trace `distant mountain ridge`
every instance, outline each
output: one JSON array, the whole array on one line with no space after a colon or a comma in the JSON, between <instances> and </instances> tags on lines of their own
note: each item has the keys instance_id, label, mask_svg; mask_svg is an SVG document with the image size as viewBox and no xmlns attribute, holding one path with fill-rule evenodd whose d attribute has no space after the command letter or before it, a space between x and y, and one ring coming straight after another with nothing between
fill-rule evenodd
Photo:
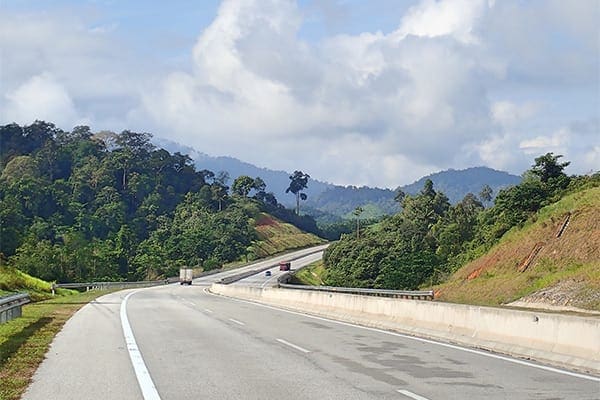
<instances>
[{"instance_id":1,"label":"distant mountain ridge","mask_svg":"<svg viewBox=\"0 0 600 400\"><path fill-rule=\"evenodd\" d=\"M397 191L389 189L337 185L311 179L306 190L308 197L304 208L312 211L316 210L320 216L327 215L338 218L346 216L357 207L368 207L370 217L394 213L398 211L398 206L394 200ZM478 195L485 184L492 188L494 197L500 189L517 184L521 181L520 177L486 167L473 167L462 170L451 169L431 174L412 183L398 188L409 194L416 194L422 189L426 179L431 179L435 190L444 192L452 204L462 200L467 193ZM267 191L273 192L279 202L289 207L294 206L294 197L284 192L289 187L289 172L272 170L258 167L229 156L211 156L184 145L164 139L154 138L153 142L171 152L178 152L189 155L194 161L197 169L207 169L215 172L227 171L231 178L229 185L237 176L244 175L263 178L267 185Z\"/></svg>"},{"instance_id":2,"label":"distant mountain ridge","mask_svg":"<svg viewBox=\"0 0 600 400\"><path fill-rule=\"evenodd\" d=\"M279 171L258 167L254 165L229 156L211 156L195 149L169 140L157 138L153 138L153 142L163 148L171 152L178 152L189 155L193 160L197 169L207 169L216 173L220 171L225 171L229 173L231 179L228 184L231 185L235 178L242 175L246 175L254 178L261 177L267 184L266 192L273 192L279 202L287 206L291 207L295 205L295 197L290 194L286 194L285 191L289 186L290 181L289 177L291 173L283 171ZM336 185L319 181L314 179L310 179L306 192L309 198L315 197L327 189Z\"/></svg>"},{"instance_id":3,"label":"distant mountain ridge","mask_svg":"<svg viewBox=\"0 0 600 400\"><path fill-rule=\"evenodd\" d=\"M422 189L424 184L427 179L431 179L434 185L435 191L442 191L449 199L452 204L456 203L463 199L467 193L472 193L477 196L485 184L489 185L493 191L493 198L501 189L521 183L521 177L487 167L479 166L481 167L473 167L461 170L450 169L425 176L411 184L399 187L403 191L408 194L416 194Z\"/></svg>"}]
</instances>

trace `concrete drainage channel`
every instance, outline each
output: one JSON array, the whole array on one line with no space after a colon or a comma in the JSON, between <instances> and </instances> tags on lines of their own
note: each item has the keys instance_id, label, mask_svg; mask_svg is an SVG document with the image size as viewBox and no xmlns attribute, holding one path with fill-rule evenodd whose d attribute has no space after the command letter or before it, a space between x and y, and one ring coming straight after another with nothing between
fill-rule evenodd
<instances>
[{"instance_id":1,"label":"concrete drainage channel","mask_svg":"<svg viewBox=\"0 0 600 400\"><path fill-rule=\"evenodd\" d=\"M590 373L600 376L600 318L543 313L437 302L310 290L277 288L257 288L233 285L213 284L210 291L216 294L253 301L360 325L405 333L412 335L445 341L547 363L558 366Z\"/></svg>"}]
</instances>

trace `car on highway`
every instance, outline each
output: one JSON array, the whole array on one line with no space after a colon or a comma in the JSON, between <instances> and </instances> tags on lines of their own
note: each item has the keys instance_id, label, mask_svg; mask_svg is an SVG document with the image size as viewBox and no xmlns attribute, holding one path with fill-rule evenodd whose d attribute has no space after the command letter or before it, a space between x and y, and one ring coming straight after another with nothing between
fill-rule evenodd
<instances>
[{"instance_id":1,"label":"car on highway","mask_svg":"<svg viewBox=\"0 0 600 400\"><path fill-rule=\"evenodd\" d=\"M272 274L270 270L266 270L268 271L265 271L265 275L266 277L270 277Z\"/></svg>"}]
</instances>

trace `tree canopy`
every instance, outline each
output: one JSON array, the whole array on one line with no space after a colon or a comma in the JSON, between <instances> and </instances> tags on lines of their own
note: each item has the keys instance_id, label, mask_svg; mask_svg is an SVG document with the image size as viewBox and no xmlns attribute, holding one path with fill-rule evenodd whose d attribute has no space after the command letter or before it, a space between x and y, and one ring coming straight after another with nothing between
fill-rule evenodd
<instances>
[{"instance_id":1,"label":"tree canopy","mask_svg":"<svg viewBox=\"0 0 600 400\"><path fill-rule=\"evenodd\" d=\"M310 177L309 175L302 172L303 171L296 170L289 178L291 181L289 186L286 190L286 193L292 192L296 197L296 214L299 215L300 213L300 200L307 200L307 195L302 191L307 188L307 184Z\"/></svg>"},{"instance_id":2,"label":"tree canopy","mask_svg":"<svg viewBox=\"0 0 600 400\"><path fill-rule=\"evenodd\" d=\"M156 148L152 143L150 134L126 130L120 133L106 131L94 133L86 126L75 127L71 132L61 130L51 123L37 121L27 127L11 124L0 127L0 260L41 278L62 281L147 279L176 275L178 268L183 265L211 269L228 262L244 258L252 241L257 239L251 221L259 212L268 212L317 233L316 223L309 217L301 217L279 205L274 194L266 192L266 184L261 178L239 177L234 180L231 197L228 186L229 176L226 172L196 171L189 156ZM252 199L247 197L251 191L256 192Z\"/></svg>"}]
</instances>

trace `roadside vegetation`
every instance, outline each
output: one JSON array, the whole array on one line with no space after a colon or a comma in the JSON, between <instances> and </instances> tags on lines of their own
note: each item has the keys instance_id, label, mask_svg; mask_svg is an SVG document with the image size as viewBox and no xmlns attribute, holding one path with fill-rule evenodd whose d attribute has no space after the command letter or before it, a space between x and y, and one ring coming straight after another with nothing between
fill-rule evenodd
<instances>
[{"instance_id":1,"label":"roadside vegetation","mask_svg":"<svg viewBox=\"0 0 600 400\"><path fill-rule=\"evenodd\" d=\"M506 304L522 298L525 302L545 303L557 306L567 306L600 311L600 224L600 186L575 192L540 210L521 227L515 227L505 234L500 241L485 254L462 267L445 282L435 287L439 299L455 302L490 305ZM568 224L561 236L557 238L557 232L568 218ZM540 252L526 265L532 251L538 248Z\"/></svg>"},{"instance_id":2,"label":"roadside vegetation","mask_svg":"<svg viewBox=\"0 0 600 400\"><path fill-rule=\"evenodd\" d=\"M292 224L286 223L266 213L259 213L254 223L257 239L251 246L250 252L254 258L263 258L293 249L298 249L323 244L325 241L316 235L302 231Z\"/></svg>"},{"instance_id":3,"label":"roadside vegetation","mask_svg":"<svg viewBox=\"0 0 600 400\"><path fill-rule=\"evenodd\" d=\"M549 153L535 159L532 168L524 173L522 183L500 191L492 204L492 193L489 187L482 187L479 194L467 194L463 200L452 206L443 192L435 190L431 181L427 179L420 193L412 196L399 192L396 198L403 210L356 234L344 235L341 240L328 248L324 257L326 269L322 278L327 285L338 286L402 289L414 289L441 284L449 279L452 284L438 286L438 293L442 299L487 304L500 304L564 280L568 276L585 281L581 292L590 291L597 293L600 231L598 226L600 203L599 193L600 173L587 176L568 176L562 171L570 163L559 160L562 156ZM457 289L466 272L465 265L480 265L475 261L484 256L488 257L488 263L497 267L482 268L478 277L463 285L463 290ZM564 236L553 245L550 239L570 211L573 218ZM534 254L528 269L518 273L519 267L532 252L536 244L542 240L545 246ZM515 242L517 246L511 254L494 253L494 249L506 242ZM597 300L579 301L587 307L597 307ZM545 231L539 235L532 230L543 226Z\"/></svg>"},{"instance_id":4,"label":"roadside vegetation","mask_svg":"<svg viewBox=\"0 0 600 400\"><path fill-rule=\"evenodd\" d=\"M176 275L181 265L203 270L217 269L222 265L284 250L289 245L294 248L319 241L315 236L288 233L278 239L257 222L267 213L279 221L289 223L314 234L319 232L314 219L299 213L300 200L304 200L308 175L297 170L290 178L290 192L297 197L297 210L289 210L282 206L260 177L239 176L231 182L228 173L205 170L196 170L189 156L178 153L172 154L151 144L151 134L126 131L120 133L91 131L88 126L78 126L68 133L50 123L37 121L27 126L11 124L0 127L0 257L4 264L48 281L73 282L96 280L109 281L157 279Z\"/></svg>"},{"instance_id":5,"label":"roadside vegetation","mask_svg":"<svg viewBox=\"0 0 600 400\"><path fill-rule=\"evenodd\" d=\"M321 286L325 284L322 278L326 272L324 264L322 260L320 260L305 267L294 273L292 283L304 285Z\"/></svg>"},{"instance_id":6,"label":"roadside vegetation","mask_svg":"<svg viewBox=\"0 0 600 400\"><path fill-rule=\"evenodd\" d=\"M0 265L0 296L7 296L19 292L27 292L32 300L33 301L39 301L48 299L52 297L51 288L51 283L42 280L31 276L13 267L4 265ZM63 289L58 289L57 294L70 294L75 293L74 291Z\"/></svg>"}]
</instances>

